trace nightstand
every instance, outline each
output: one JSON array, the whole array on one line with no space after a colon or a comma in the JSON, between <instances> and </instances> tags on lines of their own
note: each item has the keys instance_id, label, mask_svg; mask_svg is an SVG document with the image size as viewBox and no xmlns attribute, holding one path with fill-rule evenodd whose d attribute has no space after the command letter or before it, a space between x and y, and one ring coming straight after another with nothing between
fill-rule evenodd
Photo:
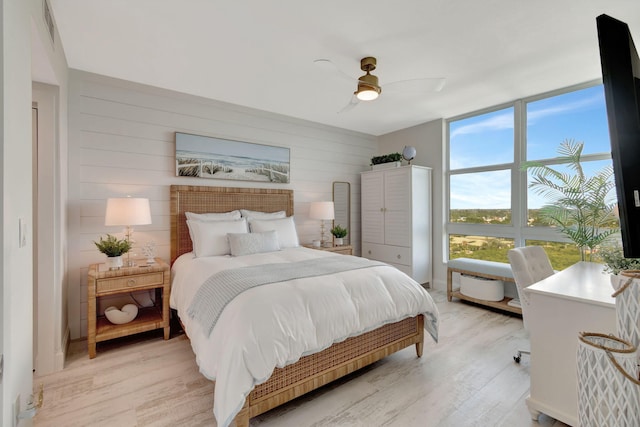
<instances>
[{"instance_id":1,"label":"nightstand","mask_svg":"<svg viewBox=\"0 0 640 427\"><path fill-rule=\"evenodd\" d=\"M131 267L124 267L117 270L109 270L105 264L94 264L89 267L88 276L88 350L90 358L94 358L96 354L96 343L137 333L163 328L165 340L169 339L170 334L169 317L170 275L169 265L160 258L156 258L156 263L147 265L145 260L138 260L139 265ZM98 316L96 311L97 303L100 297L111 295L125 294L143 290L155 290L155 305L151 307L145 307L139 308L138 314L134 320L128 323L119 325L110 323L104 315Z\"/></svg>"},{"instance_id":2,"label":"nightstand","mask_svg":"<svg viewBox=\"0 0 640 427\"><path fill-rule=\"evenodd\" d=\"M333 252L346 255L353 255L353 247L350 245L335 246L325 247L317 247L310 244L305 244L302 246L313 249Z\"/></svg>"}]
</instances>

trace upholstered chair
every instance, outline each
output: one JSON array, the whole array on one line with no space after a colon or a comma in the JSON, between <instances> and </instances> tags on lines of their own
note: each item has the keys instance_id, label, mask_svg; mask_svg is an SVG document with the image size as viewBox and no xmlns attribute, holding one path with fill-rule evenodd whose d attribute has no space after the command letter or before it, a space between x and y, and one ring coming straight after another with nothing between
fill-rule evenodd
<instances>
[{"instance_id":1,"label":"upholstered chair","mask_svg":"<svg viewBox=\"0 0 640 427\"><path fill-rule=\"evenodd\" d=\"M540 281L554 274L555 272L552 267L548 257L543 248L539 246L526 246L528 247L516 248L508 251L508 257L516 284L518 296L521 304L524 327L528 333L527 318L527 313L530 308L530 301L528 296L524 289L531 285ZM530 354L530 352L525 350L519 350L514 356L514 360L519 364L522 354Z\"/></svg>"}]
</instances>

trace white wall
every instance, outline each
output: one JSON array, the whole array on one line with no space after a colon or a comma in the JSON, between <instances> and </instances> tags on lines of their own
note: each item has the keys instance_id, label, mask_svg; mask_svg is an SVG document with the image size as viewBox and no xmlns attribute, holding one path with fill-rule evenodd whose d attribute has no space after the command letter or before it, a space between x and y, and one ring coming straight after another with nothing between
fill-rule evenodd
<instances>
[{"instance_id":1,"label":"white wall","mask_svg":"<svg viewBox=\"0 0 640 427\"><path fill-rule=\"evenodd\" d=\"M433 276L433 288L442 290L446 289L446 265L443 261L444 218L443 214L444 210L443 202L444 198L443 188L444 184L443 159L444 133L445 120L436 120L378 137L378 155L399 152L407 145L416 147L416 157L411 163L416 165L432 167L432 226L433 244L432 248Z\"/></svg>"},{"instance_id":2,"label":"white wall","mask_svg":"<svg viewBox=\"0 0 640 427\"><path fill-rule=\"evenodd\" d=\"M32 310L32 292L31 288L32 270L32 240L27 237L25 246L19 248L18 225L21 219L30 229L32 200L31 151L31 108L30 5L25 2L2 0L2 30L1 34L2 66L0 73L2 78L2 147L0 153L2 168L0 177L2 198L1 222L2 250L1 263L2 281L2 350L4 354L4 377L2 381L2 426L12 426L13 403L19 394L25 397L31 392Z\"/></svg>"},{"instance_id":3,"label":"white wall","mask_svg":"<svg viewBox=\"0 0 640 427\"><path fill-rule=\"evenodd\" d=\"M332 181L349 181L352 185L352 240L360 248L360 171L367 169L370 159L377 151L376 137L283 116L72 70L70 81L69 104L69 212L68 247L69 321L72 339L86 336L86 287L88 264L105 261L92 242L107 233L122 233L120 227L104 227L104 211L106 198L130 195L150 198L153 225L136 227L135 240L141 244L150 240L157 241L159 256L169 259L169 188L170 184L251 187L289 188L294 190L295 218L301 242L309 242L319 235L319 222L307 219L310 201L332 200ZM244 181L210 180L175 176L175 152L174 134L178 131L290 148L291 184L260 184Z\"/></svg>"},{"instance_id":4,"label":"white wall","mask_svg":"<svg viewBox=\"0 0 640 427\"><path fill-rule=\"evenodd\" d=\"M1 17L2 27L0 43L2 51L1 83L2 99L2 147L0 151L2 170L0 175L2 196L1 231L2 242L1 257L2 291L0 301L2 308L0 347L4 353L4 377L0 386L2 406L1 417L3 427L13 425L13 404L19 394L22 409L26 406L26 401L32 390L32 305L33 301L32 284L33 249L32 234L32 121L31 115L33 62L37 62L47 69L49 82L60 86L60 96L55 106L57 111L56 138L57 150L66 148L66 80L67 66L61 46L53 47L51 43L38 45L34 50L34 38L46 39L42 0L1 0ZM58 255L55 273L56 292L63 294L64 262L63 255ZM60 348L60 331L63 327L64 305L55 310L55 319L58 331L58 348ZM26 245L20 248L18 223L21 218L26 225ZM56 241L56 249L64 253L64 244L59 234ZM61 160L60 165L66 177L66 160ZM57 230L64 230L63 220L59 219ZM66 195L63 190L60 194L61 201ZM58 176L62 181L66 187L66 179ZM32 55L36 56L39 61L32 61Z\"/></svg>"}]
</instances>

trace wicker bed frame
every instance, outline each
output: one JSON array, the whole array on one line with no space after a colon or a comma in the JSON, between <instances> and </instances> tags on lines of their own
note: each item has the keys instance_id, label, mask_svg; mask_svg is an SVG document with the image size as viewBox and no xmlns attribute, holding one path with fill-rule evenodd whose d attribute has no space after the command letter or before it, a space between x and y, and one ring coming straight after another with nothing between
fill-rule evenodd
<instances>
[{"instance_id":1,"label":"wicker bed frame","mask_svg":"<svg viewBox=\"0 0 640 427\"><path fill-rule=\"evenodd\" d=\"M255 387L247 398L243 407L235 418L236 426L245 427L249 426L249 419L368 365L408 346L415 344L418 357L422 355L424 336L424 316L418 316L383 326L377 329L335 344L321 352L303 357L297 362L282 368L276 368L268 381ZM269 212L285 210L288 216L293 215L293 190L188 186L175 186L171 187L171 262L184 253L189 252L192 248L184 212L204 213L209 212L225 212L241 208Z\"/></svg>"}]
</instances>

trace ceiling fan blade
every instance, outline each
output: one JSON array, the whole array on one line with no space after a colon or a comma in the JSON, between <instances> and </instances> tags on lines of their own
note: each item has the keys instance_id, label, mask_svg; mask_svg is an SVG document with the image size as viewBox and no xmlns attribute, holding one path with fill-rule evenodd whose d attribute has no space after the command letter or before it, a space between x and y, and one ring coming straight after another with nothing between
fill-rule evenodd
<instances>
[{"instance_id":1,"label":"ceiling fan blade","mask_svg":"<svg viewBox=\"0 0 640 427\"><path fill-rule=\"evenodd\" d=\"M400 92L398 91L407 92L427 93L430 92L438 92L442 90L446 82L446 78L420 78L418 79L411 79L392 82L383 85L383 89L386 91Z\"/></svg>"},{"instance_id":2,"label":"ceiling fan blade","mask_svg":"<svg viewBox=\"0 0 640 427\"><path fill-rule=\"evenodd\" d=\"M338 110L338 114L341 114L349 111L356 107L359 103L360 101L354 94L351 99L349 103L339 111Z\"/></svg>"},{"instance_id":3,"label":"ceiling fan blade","mask_svg":"<svg viewBox=\"0 0 640 427\"><path fill-rule=\"evenodd\" d=\"M349 80L351 82L357 81L357 79L351 76L343 71L334 63L328 59L317 59L313 61L316 66L320 69L324 70L328 73L334 73L338 75L342 78Z\"/></svg>"}]
</instances>

